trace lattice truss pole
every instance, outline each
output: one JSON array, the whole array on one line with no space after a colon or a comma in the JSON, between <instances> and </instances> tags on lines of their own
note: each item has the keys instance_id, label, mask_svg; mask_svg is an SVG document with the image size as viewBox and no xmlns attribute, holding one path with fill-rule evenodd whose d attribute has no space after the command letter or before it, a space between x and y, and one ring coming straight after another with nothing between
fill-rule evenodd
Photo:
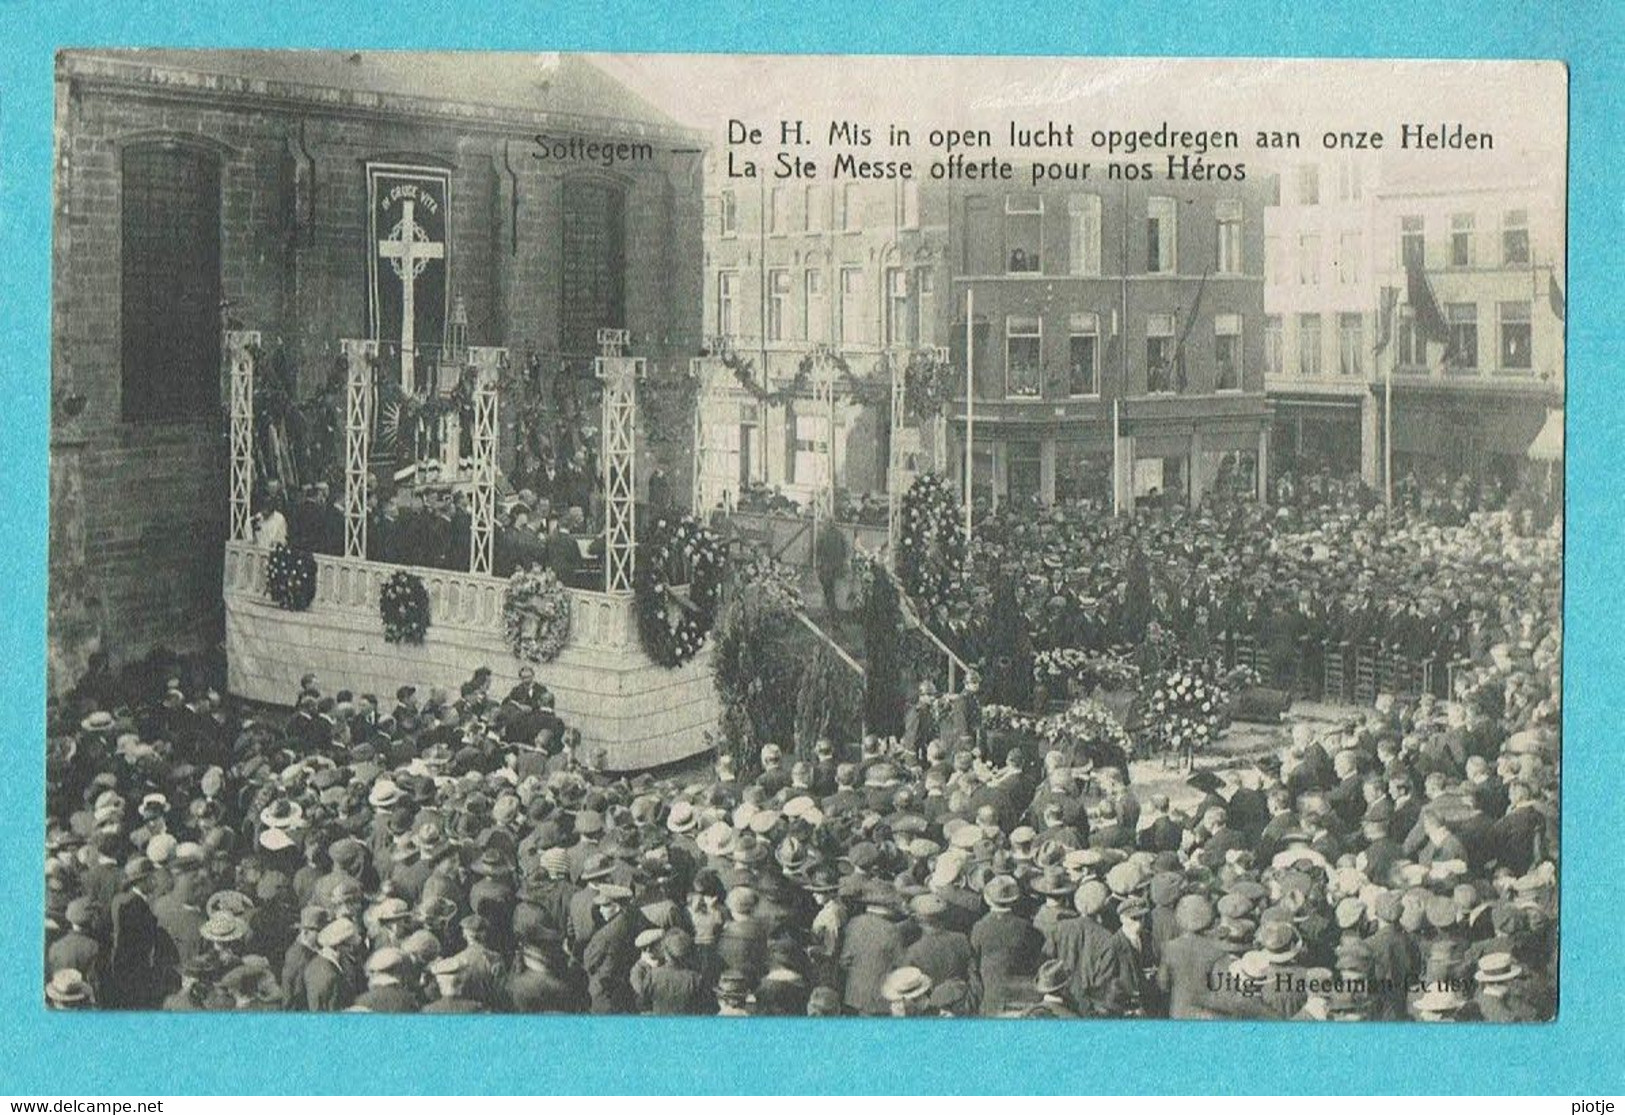
<instances>
[{"instance_id":1,"label":"lattice truss pole","mask_svg":"<svg viewBox=\"0 0 1625 1115\"><path fill-rule=\"evenodd\" d=\"M824 418L825 430L823 464L823 472L815 499L819 516L833 521L835 506L836 464L835 459L836 435L833 362L826 353L821 352L815 356L813 364L812 385L815 413Z\"/></svg>"},{"instance_id":2,"label":"lattice truss pole","mask_svg":"<svg viewBox=\"0 0 1625 1115\"><path fill-rule=\"evenodd\" d=\"M498 428L498 385L502 366L506 363L507 350L503 348L472 346L467 351L469 363L476 369L476 384L474 396L472 441L474 458L474 479L471 518L471 540L470 573L490 575L493 569Z\"/></svg>"},{"instance_id":3,"label":"lattice truss pole","mask_svg":"<svg viewBox=\"0 0 1625 1115\"><path fill-rule=\"evenodd\" d=\"M369 457L372 411L373 369L380 347L376 340L343 339L340 344L346 364L344 540L346 557L365 559L367 550L367 523L370 480Z\"/></svg>"},{"instance_id":4,"label":"lattice truss pole","mask_svg":"<svg viewBox=\"0 0 1625 1115\"><path fill-rule=\"evenodd\" d=\"M692 509L696 516L704 517L717 499L717 477L724 471L717 466L728 457L728 446L716 443L719 436L726 437L726 424L714 422L718 407L730 397L720 381L720 362L714 359L696 358L691 363L691 373L698 385L694 419L694 465Z\"/></svg>"},{"instance_id":5,"label":"lattice truss pole","mask_svg":"<svg viewBox=\"0 0 1625 1115\"><path fill-rule=\"evenodd\" d=\"M230 540L235 541L253 541L252 500L254 473L254 352L260 344L261 334L256 331L227 331L224 338L230 390Z\"/></svg>"},{"instance_id":6,"label":"lattice truss pole","mask_svg":"<svg viewBox=\"0 0 1625 1115\"><path fill-rule=\"evenodd\" d=\"M629 332L621 329L599 329L598 340L602 354L595 362L596 374L602 385L602 433L601 462L604 491L605 593L629 593L633 590L635 570L635 490L636 386L644 371L645 360L620 355L629 342Z\"/></svg>"}]
</instances>

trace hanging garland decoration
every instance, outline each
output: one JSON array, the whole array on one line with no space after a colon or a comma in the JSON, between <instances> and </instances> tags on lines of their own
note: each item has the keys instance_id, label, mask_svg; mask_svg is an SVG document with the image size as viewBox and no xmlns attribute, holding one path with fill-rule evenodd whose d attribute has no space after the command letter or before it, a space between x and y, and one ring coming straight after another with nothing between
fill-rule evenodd
<instances>
[{"instance_id":1,"label":"hanging garland decoration","mask_svg":"<svg viewBox=\"0 0 1625 1115\"><path fill-rule=\"evenodd\" d=\"M635 591L641 645L652 660L667 668L677 667L692 658L701 649L715 619L725 565L723 551L715 535L690 516L658 519L639 547Z\"/></svg>"},{"instance_id":2,"label":"hanging garland decoration","mask_svg":"<svg viewBox=\"0 0 1625 1115\"><path fill-rule=\"evenodd\" d=\"M272 549L267 568L267 593L280 608L292 611L307 610L315 599L317 568L315 556L309 551L293 548L285 544L278 544Z\"/></svg>"},{"instance_id":3,"label":"hanging garland decoration","mask_svg":"<svg viewBox=\"0 0 1625 1115\"><path fill-rule=\"evenodd\" d=\"M421 644L431 623L429 595L421 577L404 569L397 571L385 581L380 593L380 614L383 621L386 641L393 644Z\"/></svg>"},{"instance_id":4,"label":"hanging garland decoration","mask_svg":"<svg viewBox=\"0 0 1625 1115\"><path fill-rule=\"evenodd\" d=\"M517 571L510 577L504 598L503 614L505 638L515 658L532 663L544 663L555 659L567 643L571 628L571 615L569 597L563 585L552 570L537 565Z\"/></svg>"},{"instance_id":5,"label":"hanging garland decoration","mask_svg":"<svg viewBox=\"0 0 1625 1115\"><path fill-rule=\"evenodd\" d=\"M939 359L932 349L919 349L911 353L904 370L904 405L907 416L917 423L932 421L942 414L958 387L958 377L951 363Z\"/></svg>"},{"instance_id":6,"label":"hanging garland decoration","mask_svg":"<svg viewBox=\"0 0 1625 1115\"><path fill-rule=\"evenodd\" d=\"M758 402L771 407L781 406L799 397L805 397L810 391L810 365L805 360L799 367L794 379L780 387L769 390L757 384L753 362L728 348L718 354L722 363L732 374L738 384Z\"/></svg>"}]
</instances>

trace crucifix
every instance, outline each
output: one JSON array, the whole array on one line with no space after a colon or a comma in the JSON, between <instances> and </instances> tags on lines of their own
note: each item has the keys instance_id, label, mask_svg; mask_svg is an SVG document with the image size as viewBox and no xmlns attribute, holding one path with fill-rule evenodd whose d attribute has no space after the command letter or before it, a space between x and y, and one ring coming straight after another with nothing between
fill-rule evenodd
<instances>
[{"instance_id":1,"label":"crucifix","mask_svg":"<svg viewBox=\"0 0 1625 1115\"><path fill-rule=\"evenodd\" d=\"M408 394L415 394L415 282L425 269L430 259L444 259L445 244L430 240L426 232L415 220L415 202L409 199L402 202L401 218L378 244L380 255L389 260L392 268L402 282L402 311L400 353L401 389Z\"/></svg>"}]
</instances>

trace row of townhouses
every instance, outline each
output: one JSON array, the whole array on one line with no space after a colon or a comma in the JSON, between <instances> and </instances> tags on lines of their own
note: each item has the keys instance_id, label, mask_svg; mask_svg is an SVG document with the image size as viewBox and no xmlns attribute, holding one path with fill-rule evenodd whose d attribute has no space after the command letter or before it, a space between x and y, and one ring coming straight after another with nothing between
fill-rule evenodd
<instances>
[{"instance_id":1,"label":"row of townhouses","mask_svg":"<svg viewBox=\"0 0 1625 1115\"><path fill-rule=\"evenodd\" d=\"M955 396L936 418L900 428L908 469L936 467L963 483L967 416L971 422L974 487L988 499L1130 505L1146 499L1197 504L1218 485L1266 494L1271 455L1382 482L1385 416L1391 408L1395 475L1438 467L1513 470L1562 423L1562 201L1525 184L1482 184L1430 167L1424 181L1370 163L1327 159L1235 183L1107 182L1045 190L953 183L731 183L708 174L705 329L733 354L733 375L707 397L703 497L708 504L760 487L806 502L826 483L826 444L833 424L835 484L851 493L885 491L891 454L890 410L874 393L842 387L902 366L920 351L945 353L955 372ZM1407 305L1407 258L1417 262L1449 321L1450 340L1424 339ZM816 348L841 355L833 423L797 375ZM966 357L975 389L966 407Z\"/></svg>"}]
</instances>

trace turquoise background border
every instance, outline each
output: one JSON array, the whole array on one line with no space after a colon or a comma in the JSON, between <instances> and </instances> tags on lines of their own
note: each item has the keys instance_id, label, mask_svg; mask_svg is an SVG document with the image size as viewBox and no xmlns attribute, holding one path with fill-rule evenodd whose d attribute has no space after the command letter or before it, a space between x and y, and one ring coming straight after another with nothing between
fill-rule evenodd
<instances>
[{"instance_id":1,"label":"turquoise background border","mask_svg":"<svg viewBox=\"0 0 1625 1115\"><path fill-rule=\"evenodd\" d=\"M0 860L8 886L0 910L0 1091L41 1095L609 1091L1246 1092L1625 1092L1619 1032L1625 1008L1619 876L1625 870L1619 741L1624 611L1616 584L1624 533L1614 507L1625 405L1615 374L1621 363L1622 192L1616 176L1625 125L1618 6L1603 2L1360 3L1347 9L1303 3L1008 2L971 8L941 3L797 2L627 4L610 0L469 6L397 0L351 0L345 4L171 3L43 4L0 1L0 321L6 340L0 360L0 582L7 594L0 615L0 737L9 759L0 775ZM1556 58L1571 64L1571 180L1568 309L1569 456L1568 643L1562 1007L1557 1023L1527 1028L1204 1024L850 1023L354 1017L60 1016L42 1010L39 977L43 696L53 51L73 45L287 46L686 51Z\"/></svg>"}]
</instances>

